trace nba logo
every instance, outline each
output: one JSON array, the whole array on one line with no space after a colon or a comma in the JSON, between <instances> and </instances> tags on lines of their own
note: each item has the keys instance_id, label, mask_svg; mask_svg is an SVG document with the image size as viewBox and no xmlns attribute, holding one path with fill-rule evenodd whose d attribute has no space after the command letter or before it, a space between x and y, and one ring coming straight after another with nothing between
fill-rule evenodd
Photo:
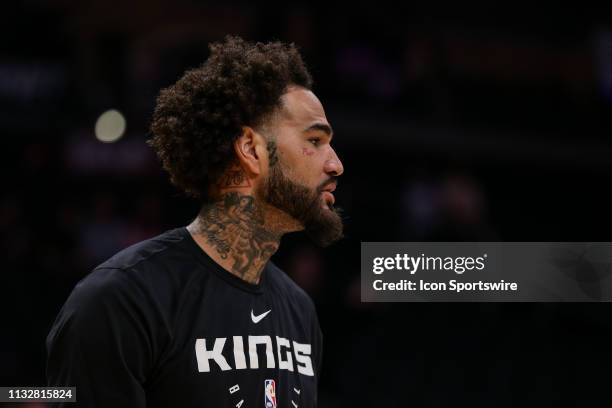
<instances>
[{"instance_id":1,"label":"nba logo","mask_svg":"<svg viewBox=\"0 0 612 408\"><path fill-rule=\"evenodd\" d=\"M265 407L268 408L276 408L277 406L276 396L275 391L275 381L271 379L267 379L266 381L265 379L265 389L264 393L265 399Z\"/></svg>"}]
</instances>

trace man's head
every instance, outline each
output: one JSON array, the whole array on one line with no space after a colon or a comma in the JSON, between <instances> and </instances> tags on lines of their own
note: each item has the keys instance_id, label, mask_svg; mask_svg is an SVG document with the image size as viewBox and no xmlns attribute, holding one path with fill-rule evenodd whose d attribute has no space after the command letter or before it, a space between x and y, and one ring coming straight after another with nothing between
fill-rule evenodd
<instances>
[{"instance_id":1,"label":"man's head","mask_svg":"<svg viewBox=\"0 0 612 408\"><path fill-rule=\"evenodd\" d=\"M342 236L342 223L339 213L334 207L334 197L332 193L336 187L338 178L343 172L343 166L330 143L333 136L333 131L327 120L321 103L312 92L303 88L291 86L282 97L283 104L276 115L263 130L267 134L269 154L272 158L263 188L264 201L275 208L280 209L300 223L314 240L324 246L333 242Z\"/></svg>"},{"instance_id":2,"label":"man's head","mask_svg":"<svg viewBox=\"0 0 612 408\"><path fill-rule=\"evenodd\" d=\"M232 191L253 195L266 211L270 228L282 231L306 229L315 241L325 246L342 236L342 221L333 206L333 192L337 178L343 171L342 165L330 143L333 134L320 102L310 89L312 80L296 48L282 43L251 44L235 37L227 37L224 43L210 45L211 55L204 65L188 72L174 85L162 91L158 99L151 126L153 137L150 142L157 152L173 183L190 195L201 199L204 204L215 201L223 192Z\"/></svg>"}]
</instances>

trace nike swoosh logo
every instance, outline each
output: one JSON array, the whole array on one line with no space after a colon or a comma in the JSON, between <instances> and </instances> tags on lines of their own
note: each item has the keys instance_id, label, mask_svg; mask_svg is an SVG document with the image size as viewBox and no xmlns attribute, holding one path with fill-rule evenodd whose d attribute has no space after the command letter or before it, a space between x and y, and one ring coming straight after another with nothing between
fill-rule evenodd
<instances>
[{"instance_id":1,"label":"nike swoosh logo","mask_svg":"<svg viewBox=\"0 0 612 408\"><path fill-rule=\"evenodd\" d=\"M251 318L253 322L253 323L257 324L258 323L268 315L271 311L271 309L268 311L256 316L256 314L255 316L252 309L251 312Z\"/></svg>"}]
</instances>

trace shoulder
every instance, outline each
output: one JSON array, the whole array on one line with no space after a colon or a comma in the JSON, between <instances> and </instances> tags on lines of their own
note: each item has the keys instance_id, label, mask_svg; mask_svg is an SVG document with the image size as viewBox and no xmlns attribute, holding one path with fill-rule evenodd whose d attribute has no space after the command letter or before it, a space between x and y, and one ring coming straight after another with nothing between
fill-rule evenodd
<instances>
[{"instance_id":1,"label":"shoulder","mask_svg":"<svg viewBox=\"0 0 612 408\"><path fill-rule=\"evenodd\" d=\"M142 241L122 250L98 266L96 269L121 269L125 270L134 268L148 262L161 260L165 257L170 257L177 252L181 252L181 244L184 243L187 234L184 228L177 228L165 232L148 240Z\"/></svg>"},{"instance_id":2,"label":"shoulder","mask_svg":"<svg viewBox=\"0 0 612 408\"><path fill-rule=\"evenodd\" d=\"M138 275L124 269L107 267L98 267L77 283L62 308L61 313L67 317L78 320L84 319L89 320L107 316L122 317L128 310L135 310L150 309L152 297L142 280L138 279Z\"/></svg>"},{"instance_id":3,"label":"shoulder","mask_svg":"<svg viewBox=\"0 0 612 408\"><path fill-rule=\"evenodd\" d=\"M74 288L64 307L80 314L86 314L88 310L104 308L135 308L142 309L159 308L159 293L171 287L172 281L189 279L188 275L181 279L181 272L175 265L180 264L186 264L190 256L189 251L179 244L186 238L180 229L175 229L128 247L98 266L90 273L78 282Z\"/></svg>"}]
</instances>

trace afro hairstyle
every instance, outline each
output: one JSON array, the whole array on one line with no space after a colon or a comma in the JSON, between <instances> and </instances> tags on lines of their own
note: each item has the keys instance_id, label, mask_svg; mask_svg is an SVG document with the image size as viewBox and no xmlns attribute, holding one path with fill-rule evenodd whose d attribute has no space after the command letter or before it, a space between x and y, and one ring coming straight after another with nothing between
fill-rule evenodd
<instances>
[{"instance_id":1,"label":"afro hairstyle","mask_svg":"<svg viewBox=\"0 0 612 408\"><path fill-rule=\"evenodd\" d=\"M312 79L295 45L278 42L262 43L251 43L235 36L227 36L223 42L210 44L210 56L201 67L189 70L173 85L162 90L157 99L152 119L151 128L152 137L148 142L157 154L172 183L187 194L204 202L210 202L209 186L217 181L235 158L233 144L241 134L243 126L258 127L277 109L281 107L281 97L290 85L312 89Z\"/></svg>"}]
</instances>

